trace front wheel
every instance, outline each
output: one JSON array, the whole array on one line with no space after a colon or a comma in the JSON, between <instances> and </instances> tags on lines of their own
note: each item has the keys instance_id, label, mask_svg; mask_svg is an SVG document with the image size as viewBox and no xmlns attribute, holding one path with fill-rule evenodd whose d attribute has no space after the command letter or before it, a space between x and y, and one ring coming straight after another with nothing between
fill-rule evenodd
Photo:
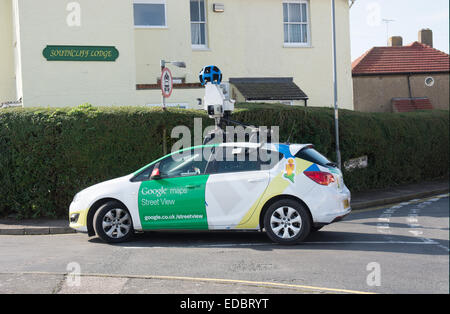
<instances>
[{"instance_id":1,"label":"front wheel","mask_svg":"<svg viewBox=\"0 0 450 314\"><path fill-rule=\"evenodd\" d=\"M310 219L306 209L299 203L293 200L285 199L276 202L269 207L264 216L264 224L268 237L273 241L282 244L287 244L285 245L294 244L303 241L308 235L310 233L311 225Z\"/></svg>"},{"instance_id":2,"label":"front wheel","mask_svg":"<svg viewBox=\"0 0 450 314\"><path fill-rule=\"evenodd\" d=\"M106 242L111 243L118 243L128 241L132 236L134 232L131 216L126 208L122 204L112 201L105 204L98 209L94 216L94 228L97 235Z\"/></svg>"}]
</instances>

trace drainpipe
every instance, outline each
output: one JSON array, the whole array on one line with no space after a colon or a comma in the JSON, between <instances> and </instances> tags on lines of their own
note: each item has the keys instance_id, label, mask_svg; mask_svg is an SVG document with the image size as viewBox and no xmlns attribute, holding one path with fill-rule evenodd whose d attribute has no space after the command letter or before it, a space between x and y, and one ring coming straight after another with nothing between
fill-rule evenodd
<instances>
[{"instance_id":1,"label":"drainpipe","mask_svg":"<svg viewBox=\"0 0 450 314\"><path fill-rule=\"evenodd\" d=\"M411 78L411 73L408 73L407 76L408 89L409 95L410 100L413 105L414 105L413 95L412 95Z\"/></svg>"}]
</instances>

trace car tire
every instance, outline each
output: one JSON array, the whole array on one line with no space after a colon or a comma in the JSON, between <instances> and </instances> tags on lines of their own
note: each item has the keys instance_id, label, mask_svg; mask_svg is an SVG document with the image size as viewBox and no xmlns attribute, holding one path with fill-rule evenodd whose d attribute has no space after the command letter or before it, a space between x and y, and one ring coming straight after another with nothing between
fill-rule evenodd
<instances>
[{"instance_id":1,"label":"car tire","mask_svg":"<svg viewBox=\"0 0 450 314\"><path fill-rule=\"evenodd\" d=\"M134 233L133 222L130 213L121 203L115 201L111 201L99 207L94 216L93 221L94 229L98 237L99 237L104 241L108 243L119 243L129 241Z\"/></svg>"},{"instance_id":2,"label":"car tire","mask_svg":"<svg viewBox=\"0 0 450 314\"><path fill-rule=\"evenodd\" d=\"M268 208L264 216L264 225L266 233L271 240L279 244L290 245L298 243L304 240L309 235L311 228L311 224L310 217L305 207L300 203L290 199L278 200Z\"/></svg>"}]
</instances>

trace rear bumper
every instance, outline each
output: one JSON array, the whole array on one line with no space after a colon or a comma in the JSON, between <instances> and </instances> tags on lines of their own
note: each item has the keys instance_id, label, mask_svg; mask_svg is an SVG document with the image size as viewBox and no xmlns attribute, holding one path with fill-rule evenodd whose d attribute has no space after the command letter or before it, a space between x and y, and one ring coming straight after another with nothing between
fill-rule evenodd
<instances>
[{"instance_id":1,"label":"rear bumper","mask_svg":"<svg viewBox=\"0 0 450 314\"><path fill-rule=\"evenodd\" d=\"M331 222L332 223L337 222L342 220L351 213L351 208L347 208L349 209L341 215L338 216L334 218Z\"/></svg>"},{"instance_id":2,"label":"rear bumper","mask_svg":"<svg viewBox=\"0 0 450 314\"><path fill-rule=\"evenodd\" d=\"M351 193L345 186L341 191L332 188L324 187L317 187L311 194L311 198L307 204L309 207L312 215L314 225L326 225L343 219L343 218L351 213L351 208L350 204L351 200Z\"/></svg>"},{"instance_id":3,"label":"rear bumper","mask_svg":"<svg viewBox=\"0 0 450 314\"><path fill-rule=\"evenodd\" d=\"M349 208L343 212L335 213L321 216L319 221L315 221L314 224L317 225L327 225L333 223L338 222L342 220L351 213L351 208Z\"/></svg>"}]
</instances>

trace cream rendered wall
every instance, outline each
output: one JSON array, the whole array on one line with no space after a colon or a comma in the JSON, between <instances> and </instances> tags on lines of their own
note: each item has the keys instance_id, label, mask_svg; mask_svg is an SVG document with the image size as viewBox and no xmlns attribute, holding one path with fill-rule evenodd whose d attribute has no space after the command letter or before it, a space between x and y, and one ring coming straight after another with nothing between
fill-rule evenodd
<instances>
[{"instance_id":1,"label":"cream rendered wall","mask_svg":"<svg viewBox=\"0 0 450 314\"><path fill-rule=\"evenodd\" d=\"M17 100L16 95L15 75L14 58L13 33L12 0L0 0L0 77L0 103L4 102Z\"/></svg>"},{"instance_id":2,"label":"cream rendered wall","mask_svg":"<svg viewBox=\"0 0 450 314\"><path fill-rule=\"evenodd\" d=\"M153 84L160 75L159 60L181 60L187 63L188 69L171 68L175 77L186 77L186 82L191 83L198 82L198 73L203 66L213 64L219 66L224 73L224 81L231 77L294 77L294 81L309 97L308 106L333 106L331 10L331 0L309 0L311 28L311 47L287 48L283 46L283 13L282 0L224 0L225 13L213 13L212 6L215 1L207 0L207 9L208 49L202 50L193 50L190 41L189 0L167 0L168 27L161 29L135 29L137 74L137 82L141 84ZM353 93L352 88L348 0L336 0L337 17L338 71L339 103L340 108L353 109ZM186 90L176 89L168 102L186 102L195 103L195 99L203 96L203 90ZM153 91L137 91L137 101L151 103L159 101L160 93Z\"/></svg>"},{"instance_id":3,"label":"cream rendered wall","mask_svg":"<svg viewBox=\"0 0 450 314\"><path fill-rule=\"evenodd\" d=\"M134 104L136 77L135 64L135 55L132 0L79 0L75 1L61 0L18 0L19 8L22 71L23 77L24 106L74 106L87 102L97 105L123 105ZM99 62L47 61L42 55L43 49L48 45L74 45L115 46L120 52L119 58L114 62ZM69 2L76 2L80 4L81 12L81 27L69 27L66 21L68 15L67 6Z\"/></svg>"}]
</instances>

